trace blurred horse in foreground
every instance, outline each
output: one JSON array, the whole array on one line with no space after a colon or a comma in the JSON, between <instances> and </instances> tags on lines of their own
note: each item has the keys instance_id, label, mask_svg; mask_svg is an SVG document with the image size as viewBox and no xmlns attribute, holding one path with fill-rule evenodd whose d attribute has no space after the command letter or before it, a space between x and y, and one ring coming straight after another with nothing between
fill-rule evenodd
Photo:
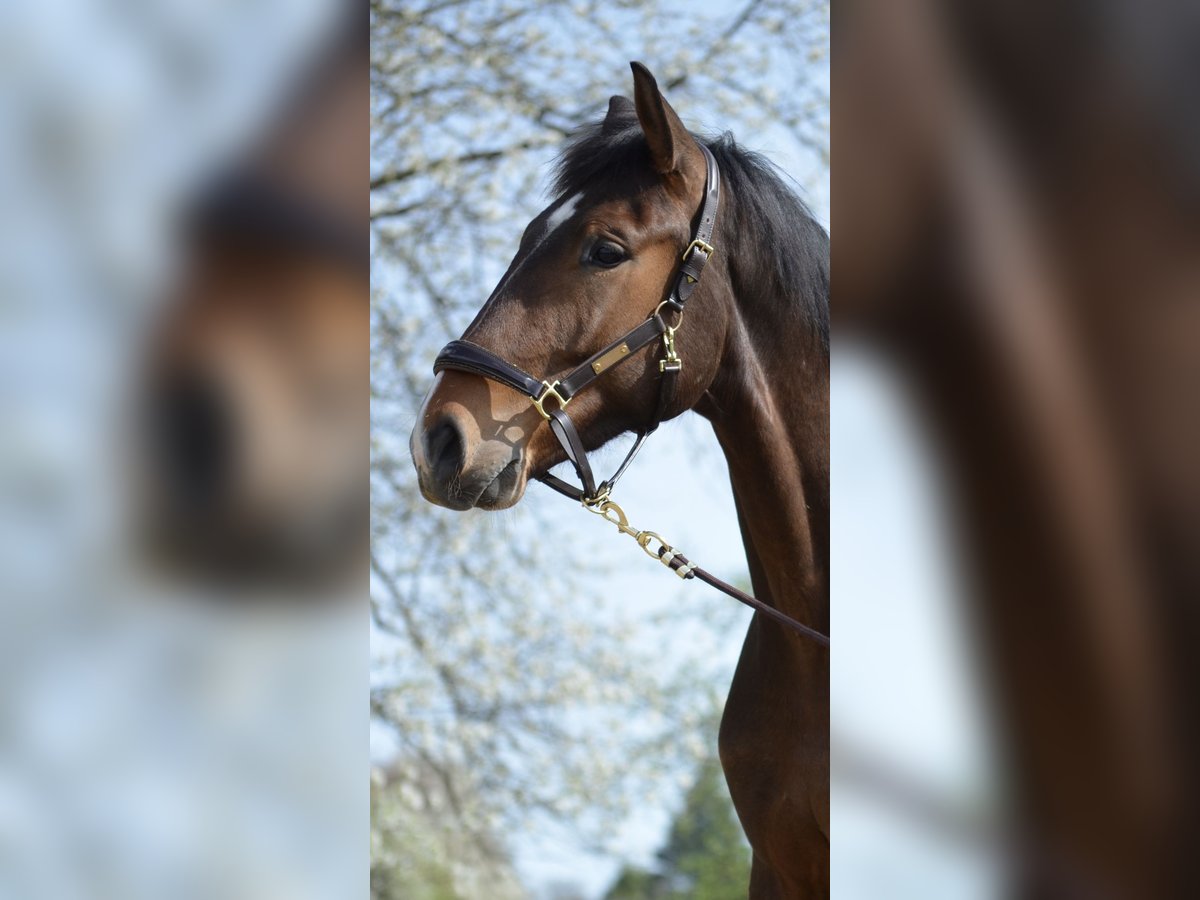
<instances>
[{"instance_id":1,"label":"blurred horse in foreground","mask_svg":"<svg viewBox=\"0 0 1200 900\"><path fill-rule=\"evenodd\" d=\"M837 213L837 334L865 336L898 365L947 452L953 513L962 518L973 584L973 623L1000 737L1011 832L1010 894L1020 897L1194 897L1200 894L1194 851L1200 816L1194 763L1200 756L1200 634L1199 470L1200 282L1200 146L1196 124L1196 29L1171 9L1124 4L912 3L842 5L834 32L838 162L833 171Z\"/></svg>"},{"instance_id":2,"label":"blurred horse in foreground","mask_svg":"<svg viewBox=\"0 0 1200 900\"><path fill-rule=\"evenodd\" d=\"M153 554L172 567L216 583L327 587L350 577L366 558L369 480L367 475L369 287L368 197L361 178L368 152L368 110L366 28L343 32L293 91L288 105L247 156L212 180L186 211L183 238L183 268L150 345L142 403L144 439L141 449L142 528Z\"/></svg>"}]
</instances>

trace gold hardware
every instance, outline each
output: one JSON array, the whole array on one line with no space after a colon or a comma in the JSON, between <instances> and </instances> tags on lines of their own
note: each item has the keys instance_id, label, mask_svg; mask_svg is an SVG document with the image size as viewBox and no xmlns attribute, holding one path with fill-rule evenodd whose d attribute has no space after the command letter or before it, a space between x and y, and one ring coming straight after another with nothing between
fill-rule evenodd
<instances>
[{"instance_id":1,"label":"gold hardware","mask_svg":"<svg viewBox=\"0 0 1200 900\"><path fill-rule=\"evenodd\" d=\"M531 402L544 419L549 421L551 417L544 407L544 403L547 398L552 396L558 401L560 409L565 409L569 401L569 398L565 399L560 395L556 389L560 382L556 381L552 383L544 381L542 383L545 388L538 397L532 398Z\"/></svg>"},{"instance_id":2,"label":"gold hardware","mask_svg":"<svg viewBox=\"0 0 1200 900\"><path fill-rule=\"evenodd\" d=\"M607 498L609 493L607 489L593 502L586 498L583 502L584 507L616 527L620 533L631 535L647 555L657 560L671 569L671 563L681 555L656 532L639 530L630 525L626 515L620 506ZM686 579L693 569L691 565L686 564L672 570L681 578ZM651 548L652 542L657 542L658 548Z\"/></svg>"},{"instance_id":3,"label":"gold hardware","mask_svg":"<svg viewBox=\"0 0 1200 900\"><path fill-rule=\"evenodd\" d=\"M656 308L651 317L660 315L662 308L670 304L671 300L663 300ZM683 309L673 309L673 311L677 312L679 317L675 324L673 330L677 330L681 326L683 319Z\"/></svg>"},{"instance_id":4,"label":"gold hardware","mask_svg":"<svg viewBox=\"0 0 1200 900\"><path fill-rule=\"evenodd\" d=\"M689 256L693 249L699 249L703 251L707 257L711 258L715 252L715 247L709 243L699 239L694 239L685 250L681 258L682 260L686 260Z\"/></svg>"},{"instance_id":5,"label":"gold hardware","mask_svg":"<svg viewBox=\"0 0 1200 900\"><path fill-rule=\"evenodd\" d=\"M646 554L659 561L665 561L669 566L669 560L666 559L668 553L673 559L675 551L666 544L664 539L656 533L651 531L641 531L637 537L637 542ZM657 541L664 552L660 554L654 550L649 546L652 541Z\"/></svg>"},{"instance_id":6,"label":"gold hardware","mask_svg":"<svg viewBox=\"0 0 1200 900\"><path fill-rule=\"evenodd\" d=\"M587 509L593 511L603 503L609 500L611 487L603 487L595 497L585 497L581 498L581 504Z\"/></svg>"},{"instance_id":7,"label":"gold hardware","mask_svg":"<svg viewBox=\"0 0 1200 900\"><path fill-rule=\"evenodd\" d=\"M676 351L675 342L675 333L679 325L672 327L668 327L662 336L666 350L666 357L659 362L659 367L660 373L670 370L677 372L682 371L682 362Z\"/></svg>"},{"instance_id":8,"label":"gold hardware","mask_svg":"<svg viewBox=\"0 0 1200 900\"><path fill-rule=\"evenodd\" d=\"M681 327L683 319L683 310L674 310L679 313L675 326L667 326L665 331L662 335L667 354L665 359L661 360L659 364L659 372L663 373L669 369L677 372L682 370L682 362L675 349L675 332ZM661 310L671 301L662 301L656 308L652 316L660 316Z\"/></svg>"},{"instance_id":9,"label":"gold hardware","mask_svg":"<svg viewBox=\"0 0 1200 900\"><path fill-rule=\"evenodd\" d=\"M628 344L623 342L618 346L608 352L592 363L591 367L596 375L600 374L618 360L626 356L629 352Z\"/></svg>"},{"instance_id":10,"label":"gold hardware","mask_svg":"<svg viewBox=\"0 0 1200 900\"><path fill-rule=\"evenodd\" d=\"M622 533L632 536L636 540L640 539L642 532L630 526L627 518L621 507L611 500L605 500L594 506L590 505L586 507L590 511L599 515L606 521L615 526Z\"/></svg>"}]
</instances>

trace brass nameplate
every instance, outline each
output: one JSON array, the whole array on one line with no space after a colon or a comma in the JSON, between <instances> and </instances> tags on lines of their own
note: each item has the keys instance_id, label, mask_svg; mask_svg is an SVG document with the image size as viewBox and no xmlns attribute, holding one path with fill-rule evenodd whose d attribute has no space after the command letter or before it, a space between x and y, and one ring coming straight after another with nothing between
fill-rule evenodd
<instances>
[{"instance_id":1,"label":"brass nameplate","mask_svg":"<svg viewBox=\"0 0 1200 900\"><path fill-rule=\"evenodd\" d=\"M595 374L598 375L629 353L629 349L627 343L622 343L609 351L592 363L592 368Z\"/></svg>"}]
</instances>

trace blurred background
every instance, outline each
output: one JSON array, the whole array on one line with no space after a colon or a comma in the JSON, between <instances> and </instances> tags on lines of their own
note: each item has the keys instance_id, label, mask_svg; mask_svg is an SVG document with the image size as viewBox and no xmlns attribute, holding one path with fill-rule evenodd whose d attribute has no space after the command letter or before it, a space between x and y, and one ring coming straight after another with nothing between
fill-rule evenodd
<instances>
[{"instance_id":1,"label":"blurred background","mask_svg":"<svg viewBox=\"0 0 1200 900\"><path fill-rule=\"evenodd\" d=\"M1121 3L371 3L369 47L343 57L348 6L257 0L230 7L191 2L10 4L0 13L0 897L741 897L746 855L713 757L715 726L747 621L740 607L671 578L546 490L504 514L451 514L420 501L405 447L437 348L459 334L499 276L523 226L545 203L547 165L573 128L629 89L629 59L643 59L689 125L732 132L793 177L818 219L830 226L830 84L837 84L838 236L833 243L833 888L840 897L1194 897L1197 757L1196 15ZM745 579L723 462L702 421L669 423L622 484L627 511L724 578ZM369 134L347 126L343 59L370 56ZM351 236L353 173L369 157L369 238ZM360 448L370 319L370 549ZM671 494L652 474L669 465L688 490ZM515 538L553 528L555 546Z\"/></svg>"},{"instance_id":2,"label":"blurred background","mask_svg":"<svg viewBox=\"0 0 1200 900\"><path fill-rule=\"evenodd\" d=\"M0 897L337 897L365 894L368 815L365 608L366 511L367 229L359 182L354 264L334 252L347 206L327 158L351 174L366 156L366 21L357 26L354 127L328 125L348 23L339 4L262 0L230 5L180 2L5 4L0 23L0 407ZM350 150L313 137L321 109L327 129L355 137ZM343 524L352 485L354 523Z\"/></svg>"},{"instance_id":3,"label":"blurred background","mask_svg":"<svg viewBox=\"0 0 1200 900\"><path fill-rule=\"evenodd\" d=\"M716 725L749 618L742 608L721 596L672 579L595 519L538 485L512 511L455 513L421 499L407 445L438 349L461 334L506 268L527 222L548 205L550 164L575 127L602 118L612 94L633 95L629 60L644 61L685 123L699 132L728 132L777 163L826 228L829 221L828 5L764 0L743 3L549 2L393 2L372 2L372 685L373 897L453 897L624 898L745 896L749 858L716 759ZM723 457L706 423L691 416L664 425L620 484L620 502L634 522L657 531L720 576L744 585L748 579ZM616 465L628 444L621 440L597 454L600 470ZM670 469L674 491L660 476Z\"/></svg>"}]
</instances>

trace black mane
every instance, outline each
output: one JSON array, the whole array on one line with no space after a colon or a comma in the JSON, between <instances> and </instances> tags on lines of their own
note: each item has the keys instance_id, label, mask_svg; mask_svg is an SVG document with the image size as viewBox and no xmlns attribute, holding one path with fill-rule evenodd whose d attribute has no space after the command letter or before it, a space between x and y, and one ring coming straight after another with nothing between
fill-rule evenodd
<instances>
[{"instance_id":1,"label":"black mane","mask_svg":"<svg viewBox=\"0 0 1200 900\"><path fill-rule=\"evenodd\" d=\"M717 227L720 249L731 263L734 290L745 303L784 304L799 311L815 332L824 353L829 354L829 237L772 162L761 155L739 146L729 132L717 137L692 135L715 155L731 204L727 200ZM646 167L649 153L641 129L633 119L618 129L600 123L584 127L569 141L555 164L553 190L560 196L581 191L632 167Z\"/></svg>"}]
</instances>

